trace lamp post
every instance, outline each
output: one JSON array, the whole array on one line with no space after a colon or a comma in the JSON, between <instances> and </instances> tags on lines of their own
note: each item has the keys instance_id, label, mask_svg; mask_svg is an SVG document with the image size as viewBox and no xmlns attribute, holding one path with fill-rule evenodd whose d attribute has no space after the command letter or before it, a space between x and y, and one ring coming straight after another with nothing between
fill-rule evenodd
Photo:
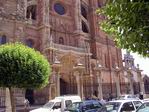
<instances>
[{"instance_id":1,"label":"lamp post","mask_svg":"<svg viewBox=\"0 0 149 112\"><path fill-rule=\"evenodd\" d=\"M132 75L131 70L130 66L127 70L128 82L129 80L130 88L130 93L133 94L134 94L133 85L133 73Z\"/></svg>"},{"instance_id":2,"label":"lamp post","mask_svg":"<svg viewBox=\"0 0 149 112\"><path fill-rule=\"evenodd\" d=\"M98 87L98 98L103 99L102 86L102 81L101 74L102 76L101 71L103 67L98 63L97 64L97 65L94 69L96 73L97 77Z\"/></svg>"},{"instance_id":3,"label":"lamp post","mask_svg":"<svg viewBox=\"0 0 149 112\"><path fill-rule=\"evenodd\" d=\"M120 94L120 82L119 78L120 72L120 68L117 66L116 65L115 72L116 70L115 78L116 82L116 86L117 96L120 96L121 92Z\"/></svg>"},{"instance_id":4,"label":"lamp post","mask_svg":"<svg viewBox=\"0 0 149 112\"><path fill-rule=\"evenodd\" d=\"M140 71L139 64L137 64L137 73L138 79L140 86L140 92L144 94L145 92L144 88L144 84L141 73L142 71L141 69Z\"/></svg>"},{"instance_id":5,"label":"lamp post","mask_svg":"<svg viewBox=\"0 0 149 112\"><path fill-rule=\"evenodd\" d=\"M81 96L82 99L84 97L83 90L83 73L85 69L85 68L82 63L78 63L77 66L73 67L74 71L76 72L76 76L77 88L78 95Z\"/></svg>"},{"instance_id":6,"label":"lamp post","mask_svg":"<svg viewBox=\"0 0 149 112\"><path fill-rule=\"evenodd\" d=\"M54 76L56 73L56 84L57 92L57 96L60 96L60 70L61 66L62 66L60 62L57 58L56 56L55 59L55 60L53 64L52 63L52 67L55 73Z\"/></svg>"}]
</instances>

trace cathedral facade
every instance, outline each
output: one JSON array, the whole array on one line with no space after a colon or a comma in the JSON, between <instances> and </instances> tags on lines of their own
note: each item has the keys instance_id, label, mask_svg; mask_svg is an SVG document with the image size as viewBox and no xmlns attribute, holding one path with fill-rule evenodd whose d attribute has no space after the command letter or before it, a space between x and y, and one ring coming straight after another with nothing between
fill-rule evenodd
<instances>
[{"instance_id":1,"label":"cathedral facade","mask_svg":"<svg viewBox=\"0 0 149 112\"><path fill-rule=\"evenodd\" d=\"M52 72L49 78L49 84L44 89L40 90L33 90L29 88L25 91L25 93L16 89L15 93L16 97L24 93L26 98L32 103L44 103L56 96L70 94L78 94L83 98L88 97L95 96L99 98L109 98L111 94L114 97L127 92L127 88L130 84L125 81L124 70L121 49L117 48L112 38L108 35L101 31L98 24L104 17L104 16L96 14L96 9L100 7L105 4L103 0L0 0L0 43L3 44L7 42L14 42L18 41L23 43L39 51L46 56L52 68ZM4 91L2 88L1 92L2 96L6 96Z\"/></svg>"}]
</instances>

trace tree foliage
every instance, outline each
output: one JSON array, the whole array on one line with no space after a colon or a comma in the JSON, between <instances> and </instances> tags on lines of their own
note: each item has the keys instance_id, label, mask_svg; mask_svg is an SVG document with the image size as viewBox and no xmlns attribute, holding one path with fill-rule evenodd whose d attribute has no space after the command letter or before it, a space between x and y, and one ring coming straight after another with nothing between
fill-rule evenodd
<instances>
[{"instance_id":1,"label":"tree foliage","mask_svg":"<svg viewBox=\"0 0 149 112\"><path fill-rule=\"evenodd\" d=\"M119 47L126 49L130 51L137 52L137 53L146 57L149 57L149 2L147 2L144 0L110 0L106 5L101 8L100 7L97 11L98 14L106 16L105 17L105 19L100 23L99 23L102 30L111 35L114 39Z\"/></svg>"},{"instance_id":2,"label":"tree foliage","mask_svg":"<svg viewBox=\"0 0 149 112\"><path fill-rule=\"evenodd\" d=\"M47 83L48 85L49 76L50 72L50 68L49 64L47 60L44 56L39 53L41 52L36 51L33 49L23 45L24 44L18 43L7 43L9 44L1 45L0 48L0 86L3 87L7 87L28 88L40 88L46 86Z\"/></svg>"}]
</instances>

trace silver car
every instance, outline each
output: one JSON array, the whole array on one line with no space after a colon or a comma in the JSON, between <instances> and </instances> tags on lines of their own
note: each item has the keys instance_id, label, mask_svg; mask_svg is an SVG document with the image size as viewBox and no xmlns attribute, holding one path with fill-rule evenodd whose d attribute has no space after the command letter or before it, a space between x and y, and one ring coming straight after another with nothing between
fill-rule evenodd
<instances>
[{"instance_id":1,"label":"silver car","mask_svg":"<svg viewBox=\"0 0 149 112\"><path fill-rule=\"evenodd\" d=\"M137 109L142 103L142 101L138 100L113 100L115 101L110 101L105 104L102 108L97 111L99 112L135 112Z\"/></svg>"}]
</instances>

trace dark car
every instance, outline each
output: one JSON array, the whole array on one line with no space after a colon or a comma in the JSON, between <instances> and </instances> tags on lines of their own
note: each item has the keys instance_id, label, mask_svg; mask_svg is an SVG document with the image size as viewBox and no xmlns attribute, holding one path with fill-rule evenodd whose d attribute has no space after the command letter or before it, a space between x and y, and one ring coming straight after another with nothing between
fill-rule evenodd
<instances>
[{"instance_id":1,"label":"dark car","mask_svg":"<svg viewBox=\"0 0 149 112\"><path fill-rule=\"evenodd\" d=\"M102 105L99 101L95 100L87 100L80 102L76 102L72 104L72 107L70 107L66 110L68 111L73 112L97 112L98 109L102 107Z\"/></svg>"}]
</instances>

